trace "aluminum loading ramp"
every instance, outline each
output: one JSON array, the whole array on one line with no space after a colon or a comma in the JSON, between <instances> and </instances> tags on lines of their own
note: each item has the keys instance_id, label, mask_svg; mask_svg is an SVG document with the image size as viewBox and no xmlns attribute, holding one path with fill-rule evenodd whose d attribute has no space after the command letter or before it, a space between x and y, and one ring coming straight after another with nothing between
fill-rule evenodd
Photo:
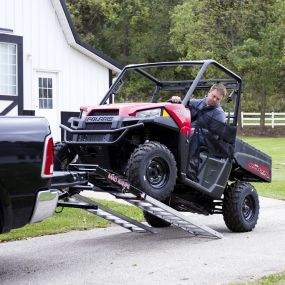
<instances>
[{"instance_id":1,"label":"aluminum loading ramp","mask_svg":"<svg viewBox=\"0 0 285 285\"><path fill-rule=\"evenodd\" d=\"M116 174L107 171L96 165L73 164L72 166L75 170L80 171L88 172L90 176L95 177L98 183L96 186L104 191L113 195L118 199L121 199L149 213L170 223L195 236L214 238L223 238L222 234L204 225L201 225L191 220L191 218L151 197L130 184L128 181ZM78 194L71 196L77 200L70 203L67 199L65 202L59 202L59 206L68 207L74 207L81 208L134 232L148 232L155 233L153 228L123 215L111 209L105 207L90 199ZM76 187L70 189L77 191ZM79 189L83 189L81 185Z\"/></svg>"}]
</instances>

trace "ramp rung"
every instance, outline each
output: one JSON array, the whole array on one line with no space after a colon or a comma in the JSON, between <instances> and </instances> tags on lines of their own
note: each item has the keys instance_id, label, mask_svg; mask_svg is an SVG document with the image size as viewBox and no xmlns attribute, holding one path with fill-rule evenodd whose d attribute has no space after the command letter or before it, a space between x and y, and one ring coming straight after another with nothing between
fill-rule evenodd
<instances>
[{"instance_id":1,"label":"ramp rung","mask_svg":"<svg viewBox=\"0 0 285 285\"><path fill-rule=\"evenodd\" d=\"M146 202L142 202L138 200L133 200L131 199L129 200L133 203L131 204L136 204L141 206L139 207L150 207L154 205L151 204Z\"/></svg>"},{"instance_id":2,"label":"ramp rung","mask_svg":"<svg viewBox=\"0 0 285 285\"><path fill-rule=\"evenodd\" d=\"M155 213L164 212L164 210L162 210L156 207L142 207L145 209L149 211L151 211Z\"/></svg>"}]
</instances>

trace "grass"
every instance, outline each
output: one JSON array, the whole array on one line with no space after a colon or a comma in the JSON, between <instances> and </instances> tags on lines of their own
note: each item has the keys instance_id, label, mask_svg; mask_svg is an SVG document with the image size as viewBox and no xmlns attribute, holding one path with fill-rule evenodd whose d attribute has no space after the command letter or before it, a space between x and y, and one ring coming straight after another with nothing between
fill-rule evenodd
<instances>
[{"instance_id":1,"label":"grass","mask_svg":"<svg viewBox=\"0 0 285 285\"><path fill-rule=\"evenodd\" d=\"M103 219L85 211L78 209L65 208L63 212L59 213L55 213L51 218L39 223L28 225L22 228L13 230L8 233L0 235L0 242L4 242L8 241L17 240L46 235L52 234L63 233L68 232L74 230L86 230L96 228L103 228L111 225L111 223ZM124 205L116 202L97 200L101 204L105 206L113 209L127 216L137 220L142 221L143 217L141 210L133 206Z\"/></svg>"},{"instance_id":2,"label":"grass","mask_svg":"<svg viewBox=\"0 0 285 285\"><path fill-rule=\"evenodd\" d=\"M248 282L244 283L231 283L230 285L267 285L285 285L285 271L284 273L274 274L263 277L262 278L255 281Z\"/></svg>"},{"instance_id":3,"label":"grass","mask_svg":"<svg viewBox=\"0 0 285 285\"><path fill-rule=\"evenodd\" d=\"M258 149L266 153L272 157L272 171L273 169L272 182L270 183L254 183L254 185L261 196L278 199L285 200L285 152L284 148L285 144L285 137L271 138L244 137L240 138Z\"/></svg>"}]
</instances>

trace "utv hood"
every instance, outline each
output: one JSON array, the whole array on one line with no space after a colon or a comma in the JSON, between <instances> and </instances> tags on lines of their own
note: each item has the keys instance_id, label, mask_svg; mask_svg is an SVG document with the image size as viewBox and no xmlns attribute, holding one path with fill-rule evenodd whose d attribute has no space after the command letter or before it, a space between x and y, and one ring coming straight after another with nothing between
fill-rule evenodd
<instances>
[{"instance_id":1,"label":"utv hood","mask_svg":"<svg viewBox=\"0 0 285 285\"><path fill-rule=\"evenodd\" d=\"M165 103L120 103L114 104L102 105L94 107L90 106L86 107L82 107L79 109L86 111L88 115L92 115L92 113L99 112L105 110L113 111L116 112L116 115L125 116L135 116L135 113L138 111L150 109L163 108L167 107L165 106L173 105L173 104L163 102Z\"/></svg>"}]
</instances>

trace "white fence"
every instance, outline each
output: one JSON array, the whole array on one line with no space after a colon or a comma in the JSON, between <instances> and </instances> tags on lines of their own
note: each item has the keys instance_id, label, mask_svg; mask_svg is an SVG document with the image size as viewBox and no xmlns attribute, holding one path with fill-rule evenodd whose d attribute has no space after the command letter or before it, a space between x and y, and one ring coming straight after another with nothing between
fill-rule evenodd
<instances>
[{"instance_id":1,"label":"white fence","mask_svg":"<svg viewBox=\"0 0 285 285\"><path fill-rule=\"evenodd\" d=\"M270 126L273 128L276 126L285 126L285 113L278 113L273 112L269 113L265 113L265 124L266 126ZM260 122L261 120L260 115L261 117L261 113L255 113L245 112L241 112L241 125L242 129L244 126L260 126Z\"/></svg>"}]
</instances>

